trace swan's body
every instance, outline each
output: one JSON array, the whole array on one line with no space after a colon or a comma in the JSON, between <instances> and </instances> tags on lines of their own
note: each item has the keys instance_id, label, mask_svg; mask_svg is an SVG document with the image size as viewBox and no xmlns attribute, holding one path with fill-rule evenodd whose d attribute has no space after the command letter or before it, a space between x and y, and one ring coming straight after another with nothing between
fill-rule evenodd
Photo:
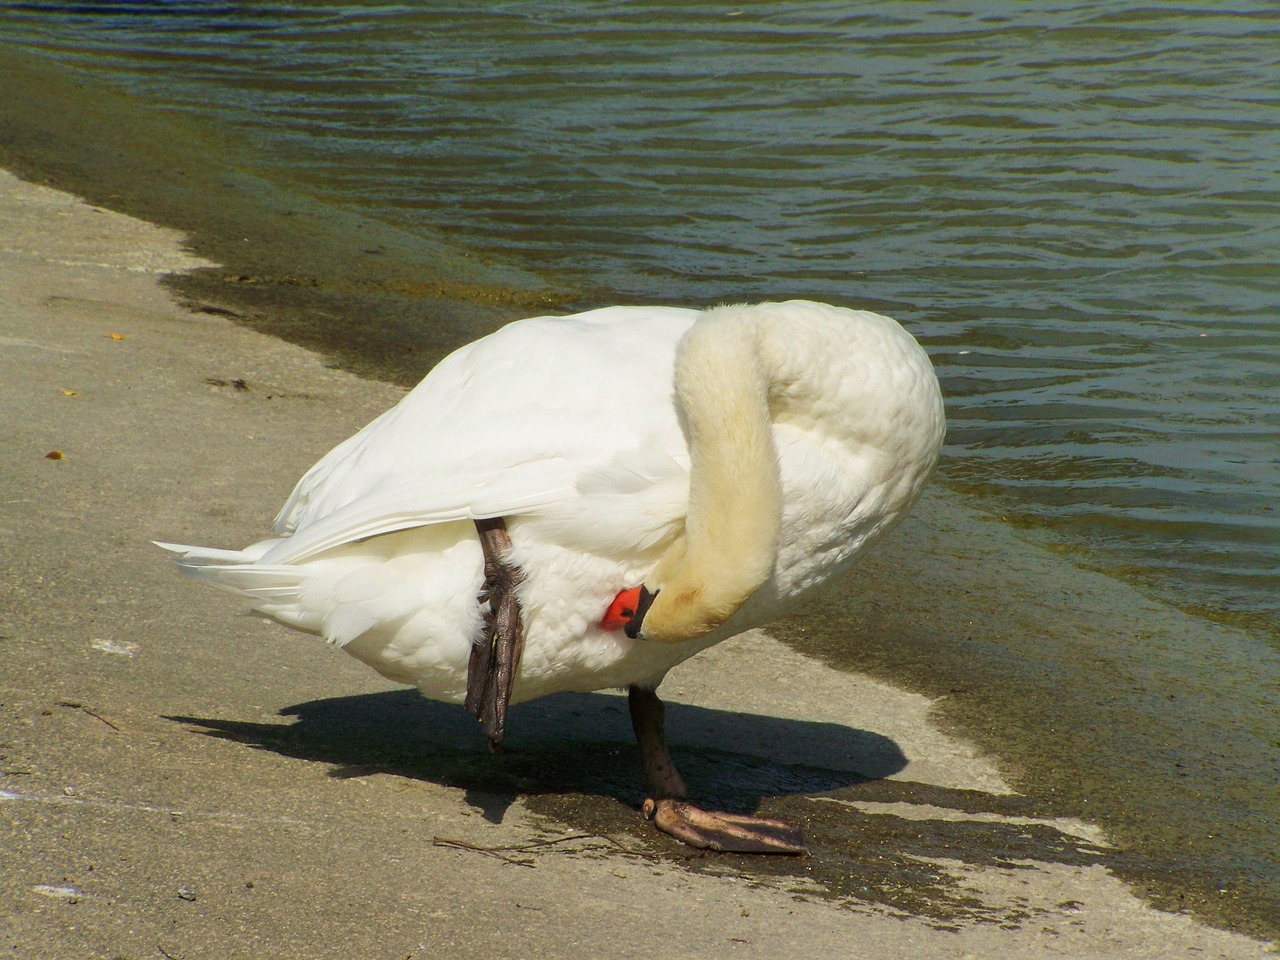
<instances>
[{"instance_id":1,"label":"swan's body","mask_svg":"<svg viewBox=\"0 0 1280 960\"><path fill-rule=\"evenodd\" d=\"M541 317L514 323L450 355L397 405L323 458L304 476L275 521L276 537L235 552L177 546L187 571L246 598L252 610L327 638L389 678L415 686L432 699L461 702L467 694L469 655L486 630L478 593L485 576L475 520L503 518L512 543L504 560L524 575L515 593L523 617L524 644L510 696L513 703L554 692L623 687L654 689L671 667L720 640L774 618L794 599L843 570L915 502L936 459L943 434L942 403L930 362L912 338L888 317L800 301L710 310L614 307L562 318ZM601 616L619 592L640 582L652 587L653 605L627 632L601 627Z\"/></svg>"}]
</instances>

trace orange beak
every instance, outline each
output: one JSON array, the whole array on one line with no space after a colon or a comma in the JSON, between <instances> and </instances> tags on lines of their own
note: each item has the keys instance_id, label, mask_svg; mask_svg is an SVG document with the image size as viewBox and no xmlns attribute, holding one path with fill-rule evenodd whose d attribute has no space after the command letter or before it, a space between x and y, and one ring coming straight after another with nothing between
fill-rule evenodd
<instances>
[{"instance_id":1,"label":"orange beak","mask_svg":"<svg viewBox=\"0 0 1280 960\"><path fill-rule=\"evenodd\" d=\"M600 622L601 627L606 630L617 630L626 626L636 614L640 604L641 586L621 591L610 604Z\"/></svg>"}]
</instances>

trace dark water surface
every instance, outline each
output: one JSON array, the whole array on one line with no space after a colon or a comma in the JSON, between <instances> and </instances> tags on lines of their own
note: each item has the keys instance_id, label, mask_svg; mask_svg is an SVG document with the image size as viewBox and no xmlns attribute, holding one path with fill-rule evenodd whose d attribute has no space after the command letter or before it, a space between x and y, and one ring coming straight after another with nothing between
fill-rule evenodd
<instances>
[{"instance_id":1,"label":"dark water surface","mask_svg":"<svg viewBox=\"0 0 1280 960\"><path fill-rule=\"evenodd\" d=\"M122 90L201 135L186 165L225 161L319 210L337 232L345 215L401 236L347 244L356 259L407 259L422 267L484 252L538 276L561 303L616 301L688 303L798 295L876 306L906 321L930 349L943 374L952 420L946 479L1055 527L1179 602L1280 618L1280 217L1280 97L1275 83L1280 31L1271 3L1137 9L1118 3L1010 7L1000 16L975 3L787 4L570 4L2 4L5 43L86 84ZM336 317L322 336L351 341L351 321ZM426 269L400 287L411 296L430 279Z\"/></svg>"},{"instance_id":2,"label":"dark water surface","mask_svg":"<svg viewBox=\"0 0 1280 960\"><path fill-rule=\"evenodd\" d=\"M441 353L518 314L627 301L689 304L801 296L872 307L900 318L931 351L947 393L951 435L941 478L1016 522L1048 529L1077 562L1123 575L1178 606L1242 626L1244 639L1214 651L1228 673L1257 669L1255 694L1220 707L1258 735L1258 796L1273 796L1280 763L1275 727L1280 571L1280 22L1271 3L1136 8L1116 2L1021 5L893 3L294 3L0 3L0 159L124 209L190 230L199 249L228 267L180 281L181 289L373 374L411 383ZM1200 660L1169 686L1205 682ZM1259 849L1280 833L1266 813Z\"/></svg>"}]
</instances>

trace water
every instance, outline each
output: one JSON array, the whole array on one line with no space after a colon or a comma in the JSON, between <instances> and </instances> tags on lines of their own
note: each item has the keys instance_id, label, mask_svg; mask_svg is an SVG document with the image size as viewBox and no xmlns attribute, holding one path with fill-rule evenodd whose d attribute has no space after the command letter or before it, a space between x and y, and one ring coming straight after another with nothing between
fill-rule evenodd
<instances>
[{"instance_id":1,"label":"water","mask_svg":"<svg viewBox=\"0 0 1280 960\"><path fill-rule=\"evenodd\" d=\"M1177 604L1247 624L1259 646L1280 637L1280 183L1280 23L1270 2L1140 7L1102 0L1051 5L959 3L540 3L0 4L4 42L93 88L123 90L145 112L198 131L188 161L240 171L338 219L352 216L393 232L400 244L354 244L385 261L497 260L535 278L563 307L629 301L693 304L799 295L871 307L901 318L930 350L942 378L952 424L942 479L1022 522L1050 528L1081 561L1127 576ZM371 352L350 311L332 310L325 337Z\"/></svg>"},{"instance_id":2,"label":"water","mask_svg":"<svg viewBox=\"0 0 1280 960\"><path fill-rule=\"evenodd\" d=\"M327 204L515 262L583 304L614 300L689 303L799 295L875 306L906 321L930 349L944 379L952 423L946 481L997 499L1004 511L1045 522L1180 603L1280 618L1280 282L1278 24L1269 3L1134 10L1121 3L1010 7L993 16L980 3L758 4L511 3L451 7L435 4L8 4L5 36L91 77L228 132L256 173Z\"/></svg>"}]
</instances>

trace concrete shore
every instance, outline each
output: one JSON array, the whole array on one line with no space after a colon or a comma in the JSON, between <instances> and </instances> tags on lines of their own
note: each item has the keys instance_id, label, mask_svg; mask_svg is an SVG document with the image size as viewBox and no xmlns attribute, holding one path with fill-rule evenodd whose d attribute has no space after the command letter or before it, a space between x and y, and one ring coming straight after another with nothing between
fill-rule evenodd
<instances>
[{"instance_id":1,"label":"concrete shore","mask_svg":"<svg viewBox=\"0 0 1280 960\"><path fill-rule=\"evenodd\" d=\"M522 710L508 754L490 758L480 733L463 713L409 696L314 638L236 615L236 602L180 579L151 539L238 547L260 537L294 482L314 460L403 395L399 389L336 371L307 351L174 303L159 277L199 266L173 233L0 173L0 450L0 948L21 958L480 957L1274 957L1266 944L1149 907L1100 864L1015 857L984 867L931 860L929 878L965 909L919 911L849 895L832 898L738 858L693 857L637 822L639 772L618 696L560 698ZM772 754L859 780L874 752L884 783L909 782L999 802L1013 794L992 763L934 725L926 697L820 665L758 632L723 645L677 669L662 690L673 706L673 743L736 750L735 758ZM958 821L972 828L1049 831L1065 845L1103 849L1109 841L1091 824L902 802L886 790L861 800L854 790L811 802L858 817ZM555 814L571 807L589 811L590 831ZM575 767L566 773L547 771L550 760ZM748 743L721 742L746 729Z\"/></svg>"}]
</instances>

